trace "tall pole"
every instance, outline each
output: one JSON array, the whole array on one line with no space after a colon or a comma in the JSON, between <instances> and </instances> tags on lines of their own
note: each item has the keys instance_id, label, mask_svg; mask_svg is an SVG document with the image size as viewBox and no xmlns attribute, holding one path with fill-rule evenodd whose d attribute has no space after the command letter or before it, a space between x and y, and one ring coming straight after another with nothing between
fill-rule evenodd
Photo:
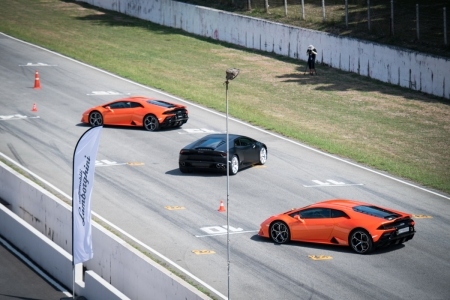
<instances>
[{"instance_id":1,"label":"tall pole","mask_svg":"<svg viewBox=\"0 0 450 300\"><path fill-rule=\"evenodd\" d=\"M226 154L227 166L226 170L227 182L227 198L226 202L227 206L226 208L227 216L227 266L228 288L228 300L230 300L230 264L231 266L230 257L230 246L229 223L229 178L230 164L231 162L229 156L229 141L228 118L229 120L228 113L228 88L229 80L232 80L239 74L240 70L235 68L231 69L227 69L226 74L226 83L225 81L226 87Z\"/></svg>"},{"instance_id":2,"label":"tall pole","mask_svg":"<svg viewBox=\"0 0 450 300\"><path fill-rule=\"evenodd\" d=\"M447 31L446 16L446 7L443 8L443 12L444 28L444 44L447 45Z\"/></svg>"},{"instance_id":3,"label":"tall pole","mask_svg":"<svg viewBox=\"0 0 450 300\"><path fill-rule=\"evenodd\" d=\"M345 0L345 16L346 28L348 28L348 0Z\"/></svg>"},{"instance_id":4,"label":"tall pole","mask_svg":"<svg viewBox=\"0 0 450 300\"><path fill-rule=\"evenodd\" d=\"M304 4L304 0L301 0L302 10L302 20L305 20L305 13Z\"/></svg>"},{"instance_id":5,"label":"tall pole","mask_svg":"<svg viewBox=\"0 0 450 300\"><path fill-rule=\"evenodd\" d=\"M420 36L419 29L420 28L419 23L419 4L416 4L416 26L417 38L418 42L420 40Z\"/></svg>"},{"instance_id":6,"label":"tall pole","mask_svg":"<svg viewBox=\"0 0 450 300\"><path fill-rule=\"evenodd\" d=\"M323 21L324 23L326 19L325 4L325 0L322 0L322 9Z\"/></svg>"},{"instance_id":7,"label":"tall pole","mask_svg":"<svg viewBox=\"0 0 450 300\"><path fill-rule=\"evenodd\" d=\"M229 151L229 142L228 119L228 82L229 84L228 78L225 83L226 83L226 151L227 167L226 171L227 181L227 199L226 203L227 207L226 206L227 216L227 270L228 290L228 299L230 299L230 251L229 228L229 170L230 166Z\"/></svg>"},{"instance_id":8,"label":"tall pole","mask_svg":"<svg viewBox=\"0 0 450 300\"><path fill-rule=\"evenodd\" d=\"M391 0L391 34L393 37L394 33L394 7L393 0Z\"/></svg>"}]
</instances>

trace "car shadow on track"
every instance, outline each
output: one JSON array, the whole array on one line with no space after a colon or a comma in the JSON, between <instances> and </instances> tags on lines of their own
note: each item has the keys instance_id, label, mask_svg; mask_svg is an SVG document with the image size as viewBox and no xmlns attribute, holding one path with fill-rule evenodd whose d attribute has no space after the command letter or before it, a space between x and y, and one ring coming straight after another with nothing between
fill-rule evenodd
<instances>
[{"instance_id":1,"label":"car shadow on track","mask_svg":"<svg viewBox=\"0 0 450 300\"><path fill-rule=\"evenodd\" d=\"M226 173L222 171L218 170L211 170L207 169L203 170L197 170L187 173L183 173L178 169L180 168L177 168L166 172L165 174L176 176L186 176L205 177L221 177L226 176Z\"/></svg>"},{"instance_id":2,"label":"car shadow on track","mask_svg":"<svg viewBox=\"0 0 450 300\"><path fill-rule=\"evenodd\" d=\"M338 246L323 244L319 244L303 242L291 241L287 243L283 244L279 244L275 243L270 239L262 237L258 235L254 235L249 239L259 242L264 243L271 244L275 246L292 247L300 247L315 250L321 250L334 252L341 253L346 253L358 255L362 255L353 252L351 248L347 246ZM364 255L379 255L399 250L405 247L404 243L397 245L393 245L385 247L376 248L369 253Z\"/></svg>"},{"instance_id":3,"label":"car shadow on track","mask_svg":"<svg viewBox=\"0 0 450 300\"><path fill-rule=\"evenodd\" d=\"M135 131L136 130L140 131L147 132L154 134L167 132L178 131L180 130L180 127L176 128L161 128L156 131L149 131L145 130L142 126L130 126L110 125L103 125L104 130L105 129L116 129L127 130L131 130ZM75 125L78 127L84 127L88 128L92 127L91 125L84 123L79 123Z\"/></svg>"},{"instance_id":4,"label":"car shadow on track","mask_svg":"<svg viewBox=\"0 0 450 300\"><path fill-rule=\"evenodd\" d=\"M195 169L190 172L186 173L182 173L178 168L166 172L165 174L177 176L188 176L209 177L219 177L226 176L226 172L222 170L218 169ZM232 175L229 177L234 177L239 176L239 173L244 172L246 172L244 171L250 169L255 166L253 165L249 165L247 166L243 166L236 175Z\"/></svg>"}]
</instances>

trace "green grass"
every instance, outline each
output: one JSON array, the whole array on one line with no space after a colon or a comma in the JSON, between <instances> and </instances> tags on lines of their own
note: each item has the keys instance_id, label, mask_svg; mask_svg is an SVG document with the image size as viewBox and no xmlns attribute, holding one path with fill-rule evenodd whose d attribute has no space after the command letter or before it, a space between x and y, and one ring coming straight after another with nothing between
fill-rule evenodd
<instances>
[{"instance_id":1,"label":"green grass","mask_svg":"<svg viewBox=\"0 0 450 300\"><path fill-rule=\"evenodd\" d=\"M154 87L205 106L221 111L225 111L225 69L232 67L241 69L240 75L229 84L230 115L303 142L327 152L332 153L448 193L450 192L450 102L446 100L322 66L318 66L318 76L304 75L305 63L275 55L253 51L188 34L182 31L164 27L145 21L97 8L78 2L51 0L40 1L24 0L3 0L0 12L0 31L26 41L31 42L143 84Z\"/></svg>"}]
</instances>

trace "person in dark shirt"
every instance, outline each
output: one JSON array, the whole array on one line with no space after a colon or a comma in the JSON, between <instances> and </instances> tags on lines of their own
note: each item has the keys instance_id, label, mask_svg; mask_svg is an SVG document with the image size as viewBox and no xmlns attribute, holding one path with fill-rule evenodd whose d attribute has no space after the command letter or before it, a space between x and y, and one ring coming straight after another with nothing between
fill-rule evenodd
<instances>
[{"instance_id":1,"label":"person in dark shirt","mask_svg":"<svg viewBox=\"0 0 450 300\"><path fill-rule=\"evenodd\" d=\"M317 51L313 45L309 45L307 50L308 60L309 74L313 76L313 72L317 74L315 68L315 63L317 52Z\"/></svg>"}]
</instances>

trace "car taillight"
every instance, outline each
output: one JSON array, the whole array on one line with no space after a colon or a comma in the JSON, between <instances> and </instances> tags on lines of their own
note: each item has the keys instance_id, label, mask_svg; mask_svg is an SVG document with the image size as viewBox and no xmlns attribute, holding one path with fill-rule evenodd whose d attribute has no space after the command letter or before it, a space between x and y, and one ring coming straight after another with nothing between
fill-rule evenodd
<instances>
[{"instance_id":1,"label":"car taillight","mask_svg":"<svg viewBox=\"0 0 450 300\"><path fill-rule=\"evenodd\" d=\"M189 152L187 150L183 150L183 148L180 152L180 154L186 154Z\"/></svg>"},{"instance_id":2,"label":"car taillight","mask_svg":"<svg viewBox=\"0 0 450 300\"><path fill-rule=\"evenodd\" d=\"M220 153L221 156L225 158L226 158L227 154L225 153Z\"/></svg>"}]
</instances>

